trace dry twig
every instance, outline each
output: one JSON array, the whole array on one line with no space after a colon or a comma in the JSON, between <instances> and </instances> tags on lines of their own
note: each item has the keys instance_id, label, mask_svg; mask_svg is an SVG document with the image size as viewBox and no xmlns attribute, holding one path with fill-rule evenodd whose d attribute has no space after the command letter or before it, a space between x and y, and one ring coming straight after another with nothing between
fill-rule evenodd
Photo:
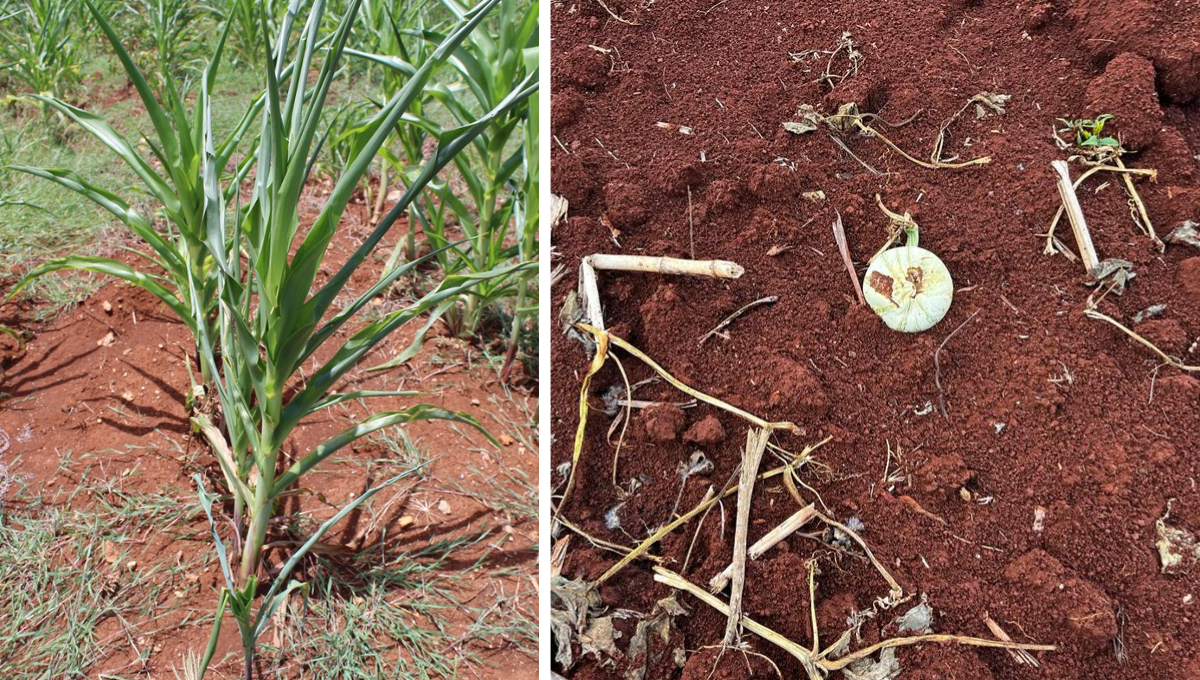
<instances>
[{"instance_id":1,"label":"dry twig","mask_svg":"<svg viewBox=\"0 0 1200 680\"><path fill-rule=\"evenodd\" d=\"M836 217L833 226L833 231L836 243L853 285L860 306L865 306L865 300L861 285L854 267L845 232L840 212L835 210Z\"/></svg>"},{"instance_id":2,"label":"dry twig","mask_svg":"<svg viewBox=\"0 0 1200 680\"><path fill-rule=\"evenodd\" d=\"M731 314L727 317L715 327L709 331L699 339L698 344L702 345L711 337L730 325L735 320L749 310L757 306L764 305L773 304L778 301L778 296L768 296L749 303Z\"/></svg>"}]
</instances>

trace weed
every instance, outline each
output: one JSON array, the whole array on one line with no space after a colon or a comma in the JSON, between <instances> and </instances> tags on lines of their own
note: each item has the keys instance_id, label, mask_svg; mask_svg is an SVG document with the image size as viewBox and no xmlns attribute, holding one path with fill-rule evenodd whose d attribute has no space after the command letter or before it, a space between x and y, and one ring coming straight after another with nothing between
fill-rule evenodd
<instances>
[{"instance_id":1,"label":"weed","mask_svg":"<svg viewBox=\"0 0 1200 680\"><path fill-rule=\"evenodd\" d=\"M1076 146L1082 149L1098 149L1102 147L1118 148L1121 144L1116 138L1103 136L1103 130L1107 122L1114 117L1110 114L1103 114L1094 119L1077 119L1071 120L1059 118L1058 122L1064 126L1057 131L1062 132L1073 133Z\"/></svg>"}]
</instances>

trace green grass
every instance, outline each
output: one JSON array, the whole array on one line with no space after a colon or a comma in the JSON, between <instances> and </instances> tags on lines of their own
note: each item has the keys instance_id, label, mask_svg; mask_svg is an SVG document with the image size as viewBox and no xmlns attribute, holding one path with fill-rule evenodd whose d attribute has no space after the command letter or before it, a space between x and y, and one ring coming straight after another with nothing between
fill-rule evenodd
<instances>
[{"instance_id":1,"label":"green grass","mask_svg":"<svg viewBox=\"0 0 1200 680\"><path fill-rule=\"evenodd\" d=\"M103 462L113 454L76 456L67 453L57 478L64 490L38 495L0 461L0 484L11 481L5 497L0 497L0 679L39 680L95 677L103 659L122 658L136 645L133 665L104 678L141 678L140 663L182 668L186 659L154 657L154 648L174 634L162 619L175 612L173 590L198 588L186 576L214 569L216 560L201 549L177 566L168 548L157 563L146 538L165 533L179 546L210 541L191 491L168 489L160 495L127 491L140 472L135 464L125 473ZM536 598L496 586L497 579L524 580L525 573L491 566L487 555L498 534L470 529L462 535L406 552L387 550L390 537L356 555L335 561L315 559L308 569L308 597L292 594L282 630L268 629L262 645L264 678L286 669L303 668L305 677L346 679L470 677L466 668L486 664L479 651L510 647L537 654ZM209 630L212 614L190 614L186 626ZM485 577L492 582L481 595L470 598L471 579ZM300 536L317 525L312 519L298 519L291 528ZM363 511L374 519L384 502L381 498ZM421 454L410 440L407 450ZM226 662L237 664L236 652ZM385 458L380 465L397 465Z\"/></svg>"},{"instance_id":2,"label":"green grass","mask_svg":"<svg viewBox=\"0 0 1200 680\"><path fill-rule=\"evenodd\" d=\"M151 495L132 494L121 490L126 477L100 483L99 464L94 459L81 474L82 483L69 493L61 492L49 497L31 492L19 477L0 504L0 603L0 677L13 680L90 677L89 668L112 653L130 649L130 640L155 633L157 620L172 612L173 591L183 580L183 574L203 567L194 563L146 564L144 539L151 534L176 530L198 514L195 504L172 493ZM135 655L137 660L147 660L153 648L146 644ZM101 630L112 630L111 620L117 621L116 631L101 637ZM90 499L86 509L71 509ZM130 560L138 563L132 570L128 567ZM136 665L125 670L133 676Z\"/></svg>"},{"instance_id":3,"label":"green grass","mask_svg":"<svg viewBox=\"0 0 1200 680\"><path fill-rule=\"evenodd\" d=\"M482 534L438 542L420 550L389 557L381 563L379 549L362 553L353 560L352 569L339 568L322 560L321 567L312 581L307 602L294 595L288 607L287 626L282 638L286 653L281 655L267 643L262 648L275 659L272 670L303 668L305 677L369 680L383 678L469 677L466 667L484 664L473 650L511 645L535 655L537 641L536 604L532 597L519 608L510 596L477 598L482 604L464 602L465 579L488 568L486 559L481 559L464 568L447 564L459 560L459 553L491 538ZM451 625L450 619L465 619L465 625Z\"/></svg>"}]
</instances>

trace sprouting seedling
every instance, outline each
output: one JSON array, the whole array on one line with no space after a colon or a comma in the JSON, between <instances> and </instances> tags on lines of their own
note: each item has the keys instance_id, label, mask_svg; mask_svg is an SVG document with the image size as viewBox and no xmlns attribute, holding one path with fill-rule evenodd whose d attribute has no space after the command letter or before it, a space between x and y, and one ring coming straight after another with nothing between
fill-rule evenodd
<instances>
[{"instance_id":1,"label":"sprouting seedling","mask_svg":"<svg viewBox=\"0 0 1200 680\"><path fill-rule=\"evenodd\" d=\"M868 304L890 328L903 332L920 332L933 327L946 315L953 298L953 283L949 271L941 260L931 252L918 246L918 225L909 214L899 215L887 209L877 194L877 201L881 209L898 228L881 251L872 258L865 276L863 291ZM902 247L888 249L888 245L899 236L901 229L905 235L905 243Z\"/></svg>"},{"instance_id":2,"label":"sprouting seedling","mask_svg":"<svg viewBox=\"0 0 1200 680\"><path fill-rule=\"evenodd\" d=\"M1117 138L1102 136L1103 130L1107 122L1113 119L1113 114L1103 114L1094 119L1058 119L1063 126L1060 131L1074 133L1076 146L1082 149L1098 149L1102 147L1118 148L1121 144Z\"/></svg>"}]
</instances>

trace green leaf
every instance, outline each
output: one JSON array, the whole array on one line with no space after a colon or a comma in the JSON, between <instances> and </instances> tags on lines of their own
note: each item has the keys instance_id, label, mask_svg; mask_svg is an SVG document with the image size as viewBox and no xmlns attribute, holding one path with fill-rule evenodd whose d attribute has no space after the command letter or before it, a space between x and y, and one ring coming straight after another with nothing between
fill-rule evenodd
<instances>
[{"instance_id":1,"label":"green leaf","mask_svg":"<svg viewBox=\"0 0 1200 680\"><path fill-rule=\"evenodd\" d=\"M390 411L375 413L358 424L343 431L319 445L277 478L272 489L272 496L278 496L310 470L340 449L365 436L387 427L413 422L433 420L444 420L466 424L478 430L495 445L500 445L474 417L466 413L453 412L427 404L419 404L400 411Z\"/></svg>"},{"instance_id":2,"label":"green leaf","mask_svg":"<svg viewBox=\"0 0 1200 680\"><path fill-rule=\"evenodd\" d=\"M12 289L6 299L7 302L37 278L51 272L65 270L85 270L114 276L146 290L157 297L176 313L191 330L195 332L194 320L188 306L181 302L173 292L161 283L161 279L135 270L123 263L107 258L84 256L68 256L48 261L26 274Z\"/></svg>"}]
</instances>

